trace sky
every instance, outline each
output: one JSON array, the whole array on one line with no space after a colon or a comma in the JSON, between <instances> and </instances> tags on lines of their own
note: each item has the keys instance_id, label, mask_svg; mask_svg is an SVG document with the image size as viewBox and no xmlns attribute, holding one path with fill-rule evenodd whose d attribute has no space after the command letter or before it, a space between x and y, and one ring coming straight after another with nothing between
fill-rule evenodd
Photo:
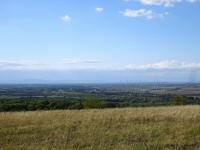
<instances>
[{"instance_id":1,"label":"sky","mask_svg":"<svg viewBox=\"0 0 200 150\"><path fill-rule=\"evenodd\" d=\"M97 0L31 0L0 0L0 82L30 82L41 81L78 82L140 82L150 81L175 82L196 82L200 81L200 62L199 58L200 54L200 0Z\"/></svg>"}]
</instances>

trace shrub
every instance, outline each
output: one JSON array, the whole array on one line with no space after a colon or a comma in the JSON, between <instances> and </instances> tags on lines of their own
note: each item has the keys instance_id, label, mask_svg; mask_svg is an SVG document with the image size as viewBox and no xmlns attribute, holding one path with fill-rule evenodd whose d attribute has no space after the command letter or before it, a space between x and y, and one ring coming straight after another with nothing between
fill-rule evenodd
<instances>
[{"instance_id":1,"label":"shrub","mask_svg":"<svg viewBox=\"0 0 200 150\"><path fill-rule=\"evenodd\" d=\"M96 97L92 96L87 96L89 97L85 97L83 104L83 107L87 109L92 108L104 108L105 104L106 103L102 100Z\"/></svg>"},{"instance_id":2,"label":"shrub","mask_svg":"<svg viewBox=\"0 0 200 150\"><path fill-rule=\"evenodd\" d=\"M186 97L182 96L176 96L171 100L171 104L174 105L186 105L187 104L187 100Z\"/></svg>"}]
</instances>

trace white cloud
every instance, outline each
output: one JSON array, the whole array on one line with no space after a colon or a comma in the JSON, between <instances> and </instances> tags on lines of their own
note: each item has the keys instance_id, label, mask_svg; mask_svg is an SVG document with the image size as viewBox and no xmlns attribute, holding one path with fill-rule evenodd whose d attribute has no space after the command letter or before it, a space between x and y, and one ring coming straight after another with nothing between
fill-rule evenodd
<instances>
[{"instance_id":1,"label":"white cloud","mask_svg":"<svg viewBox=\"0 0 200 150\"><path fill-rule=\"evenodd\" d=\"M190 62L180 62L173 60L164 60L166 61L162 61L155 63L146 64L142 65L130 64L125 67L127 69L135 70L142 69L142 70L149 69L200 69L200 63Z\"/></svg>"},{"instance_id":2,"label":"white cloud","mask_svg":"<svg viewBox=\"0 0 200 150\"><path fill-rule=\"evenodd\" d=\"M100 7L97 7L95 8L96 12L100 12L99 13L104 11L104 8Z\"/></svg>"},{"instance_id":3,"label":"white cloud","mask_svg":"<svg viewBox=\"0 0 200 150\"><path fill-rule=\"evenodd\" d=\"M70 22L72 18L68 15L63 16L65 17L61 17L61 21L62 20L67 23L69 23Z\"/></svg>"},{"instance_id":4,"label":"white cloud","mask_svg":"<svg viewBox=\"0 0 200 150\"><path fill-rule=\"evenodd\" d=\"M123 12L122 13L123 15L127 17L134 17L132 18L144 17L148 19L161 18L163 18L167 15L169 14L167 12L163 13L156 13L151 10L141 9L136 10L132 9L127 9Z\"/></svg>"}]
</instances>

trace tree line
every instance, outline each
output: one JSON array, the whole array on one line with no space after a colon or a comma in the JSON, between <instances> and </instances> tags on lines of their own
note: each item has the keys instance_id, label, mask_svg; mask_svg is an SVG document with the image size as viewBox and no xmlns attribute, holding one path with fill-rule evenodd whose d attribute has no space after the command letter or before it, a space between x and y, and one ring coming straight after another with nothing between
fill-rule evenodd
<instances>
[{"instance_id":1,"label":"tree line","mask_svg":"<svg viewBox=\"0 0 200 150\"><path fill-rule=\"evenodd\" d=\"M66 109L81 109L100 108L105 108L122 107L141 106L151 106L170 105L184 105L189 104L188 100L186 97L182 96L175 96L166 104L161 104L143 103L131 104L127 102L121 103L122 104L117 103L113 103L94 96L88 96L80 100L52 100L44 99L46 100L39 99L33 100L35 99L29 100L24 100L20 99L16 100L0 100L0 110L1 112L8 111L26 111L43 110L47 110Z\"/></svg>"}]
</instances>

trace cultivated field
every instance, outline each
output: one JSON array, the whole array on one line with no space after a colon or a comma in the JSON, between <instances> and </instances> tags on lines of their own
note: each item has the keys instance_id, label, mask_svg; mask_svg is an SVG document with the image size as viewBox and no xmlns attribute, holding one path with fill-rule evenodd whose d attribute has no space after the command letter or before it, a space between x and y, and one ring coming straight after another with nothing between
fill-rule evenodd
<instances>
[{"instance_id":1,"label":"cultivated field","mask_svg":"<svg viewBox=\"0 0 200 150\"><path fill-rule=\"evenodd\" d=\"M181 107L163 107L141 108L104 109L102 110L71 110L49 111L23 112L0 113L0 149L6 150L23 149L66 149L125 149L141 150L146 149L154 150L159 149L171 149L200 150L200 106L183 106Z\"/></svg>"}]
</instances>

